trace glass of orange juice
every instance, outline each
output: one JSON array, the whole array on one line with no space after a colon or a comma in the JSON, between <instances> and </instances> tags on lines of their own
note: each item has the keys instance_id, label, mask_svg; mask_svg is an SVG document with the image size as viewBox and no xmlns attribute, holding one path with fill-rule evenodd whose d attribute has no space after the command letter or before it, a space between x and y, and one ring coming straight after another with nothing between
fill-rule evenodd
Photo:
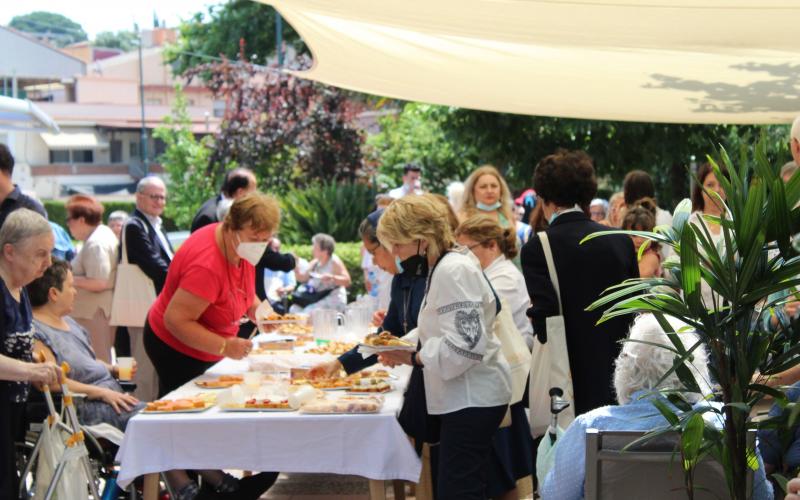
<instances>
[{"instance_id":1,"label":"glass of orange juice","mask_svg":"<svg viewBox=\"0 0 800 500\"><path fill-rule=\"evenodd\" d=\"M130 381L132 378L132 374L133 364L134 358L130 357L118 357L117 360L118 372L118 376L119 380L124 381Z\"/></svg>"}]
</instances>

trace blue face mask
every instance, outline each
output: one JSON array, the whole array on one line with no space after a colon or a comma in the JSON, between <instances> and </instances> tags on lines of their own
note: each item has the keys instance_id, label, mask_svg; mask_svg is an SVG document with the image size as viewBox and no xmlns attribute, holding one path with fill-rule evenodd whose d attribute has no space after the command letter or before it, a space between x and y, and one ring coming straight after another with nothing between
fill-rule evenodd
<instances>
[{"instance_id":1,"label":"blue face mask","mask_svg":"<svg viewBox=\"0 0 800 500\"><path fill-rule=\"evenodd\" d=\"M476 207L480 210L490 212L488 211L492 211L496 210L501 207L501 203L498 201L490 205L485 204L481 202L476 202Z\"/></svg>"},{"instance_id":2,"label":"blue face mask","mask_svg":"<svg viewBox=\"0 0 800 500\"><path fill-rule=\"evenodd\" d=\"M402 261L400 258L400 257L395 256L395 263L397 270L398 274L402 274L404 270L402 265Z\"/></svg>"},{"instance_id":3,"label":"blue face mask","mask_svg":"<svg viewBox=\"0 0 800 500\"><path fill-rule=\"evenodd\" d=\"M551 225L552 225L553 221L560 215L558 212L554 212L549 218L548 220L548 224Z\"/></svg>"}]
</instances>

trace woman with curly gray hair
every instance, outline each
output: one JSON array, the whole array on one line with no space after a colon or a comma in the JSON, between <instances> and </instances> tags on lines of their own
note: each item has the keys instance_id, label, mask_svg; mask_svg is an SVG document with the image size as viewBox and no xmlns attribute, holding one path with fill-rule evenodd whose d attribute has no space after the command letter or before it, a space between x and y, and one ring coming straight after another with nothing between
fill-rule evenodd
<instances>
[{"instance_id":1,"label":"woman with curly gray hair","mask_svg":"<svg viewBox=\"0 0 800 500\"><path fill-rule=\"evenodd\" d=\"M601 407L577 417L558 441L555 450L554 465L547 475L540 493L543 499L577 500L584 498L586 430L591 428L601 430L648 431L664 427L669 424L653 403L653 399L660 399L674 411L680 413L660 392L671 389L680 391L690 403L709 404L706 399L711 393L707 350L702 346L697 348L686 363L702 393L689 393L674 372L662 381L662 376L671 369L675 360L673 345L655 317L649 313L638 317L631 327L629 336L615 362L614 385L619 405ZM753 484L753 499L758 500L772 499L772 488L765 475L763 465L759 456L759 468L755 473ZM667 317L669 323L687 350L695 345L699 338L694 331L683 331L686 325L675 319Z\"/></svg>"}]
</instances>

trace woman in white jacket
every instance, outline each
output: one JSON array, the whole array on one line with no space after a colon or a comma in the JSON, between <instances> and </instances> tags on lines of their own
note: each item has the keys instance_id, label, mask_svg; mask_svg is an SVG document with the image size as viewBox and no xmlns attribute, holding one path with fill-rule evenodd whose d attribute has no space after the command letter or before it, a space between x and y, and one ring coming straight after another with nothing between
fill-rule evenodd
<instances>
[{"instance_id":1,"label":"woman in white jacket","mask_svg":"<svg viewBox=\"0 0 800 500\"><path fill-rule=\"evenodd\" d=\"M478 213L467 218L458 227L455 232L457 243L469 249L478 260L485 274L498 296L510 310L517 330L531 348L534 330L526 313L531 304L527 293L519 293L527 288L523 276L512 260L517 254L517 233L509 228L503 228L497 220L485 214ZM510 406L511 425L498 430L493 439L493 453L491 457L487 487L487 496L496 500L514 500L519 498L516 488L517 481L533 473L533 445L528 421L522 401Z\"/></svg>"},{"instance_id":2,"label":"woman in white jacket","mask_svg":"<svg viewBox=\"0 0 800 500\"><path fill-rule=\"evenodd\" d=\"M419 316L417 331L422 347L419 352L391 351L381 355L381 361L389 366L401 363L423 367L428 413L440 417L440 442L437 493L438 500L457 499L483 499L486 495L487 460L490 455L493 437L506 412L511 395L509 368L500 350L500 342L491 334L497 310L495 295L476 258L467 248L456 246L446 215L430 195L401 197L390 205L380 220L377 233L381 242L401 261L415 255L426 255L430 270L426 293Z\"/></svg>"}]
</instances>

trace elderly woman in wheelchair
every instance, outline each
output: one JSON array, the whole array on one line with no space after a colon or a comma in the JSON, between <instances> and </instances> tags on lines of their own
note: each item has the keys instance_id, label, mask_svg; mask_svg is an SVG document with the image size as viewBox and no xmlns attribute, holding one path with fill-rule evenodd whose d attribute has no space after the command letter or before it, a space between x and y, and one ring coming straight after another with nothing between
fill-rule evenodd
<instances>
[{"instance_id":1,"label":"elderly woman in wheelchair","mask_svg":"<svg viewBox=\"0 0 800 500\"><path fill-rule=\"evenodd\" d=\"M40 278L27 285L33 311L35 344L33 352L41 352L48 361L67 362L71 369L67 379L67 385L72 392L86 394L86 400L77 407L80 420L83 425L107 423L123 431L129 419L145 406L133 396L125 392L117 379L119 369L96 358L90 343L89 336L85 329L68 316L73 307L76 291L73 285L73 277L68 263L56 259Z\"/></svg>"},{"instance_id":2,"label":"elderly woman in wheelchair","mask_svg":"<svg viewBox=\"0 0 800 500\"><path fill-rule=\"evenodd\" d=\"M663 375L672 368L674 359L673 352L660 346L672 347L671 342L653 315L646 314L638 317L632 326L629 335L629 342L625 343L615 363L614 385L619 405L602 407L578 416L557 442L555 448L555 459L540 490L542 498L550 500L574 500L593 497L588 490L592 486L586 481L591 467L593 477L597 464L587 464L587 430L592 429L589 434L606 431L651 431L667 426L667 421L652 402L656 397L678 412L659 391L666 389L683 390L682 384L674 373L658 384ZM685 362L704 394L684 393L688 400L697 404L716 404L707 402L705 396L711 393L707 363L707 352L701 347L694 352L693 360ZM758 456L759 466L753 477L753 499L765 500L774 498L772 486L766 479L763 462ZM699 337L693 332L681 332L678 336L687 348L695 344ZM624 481L653 485L655 479L628 474ZM668 319L676 331L684 325L673 319ZM660 498L657 492L650 489L648 498ZM627 450L623 448L619 456L623 457ZM674 495L675 491L669 491L667 497Z\"/></svg>"}]
</instances>

